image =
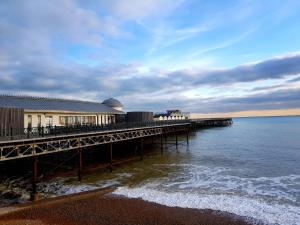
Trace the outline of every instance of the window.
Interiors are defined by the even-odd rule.
[[[59,120],[60,125],[64,126],[73,125],[88,124],[89,122],[89,117],[87,116],[61,116],[60,115]],[[94,121],[96,121],[95,119]]]
[[[41,115],[36,116],[38,117],[38,122],[37,126],[40,127],[41,127]]]
[[[67,116],[61,116],[60,115],[59,120],[60,125],[63,125],[64,126],[68,124]]]
[[[31,129],[32,127],[32,115],[28,115],[28,128]]]
[[[51,116],[47,116],[45,117],[46,121],[46,125],[48,126],[52,126],[53,122],[53,117]]]
[[[96,124],[96,117],[94,116],[82,116],[82,124]]]

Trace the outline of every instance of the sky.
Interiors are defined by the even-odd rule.
[[[53,0],[0,0],[0,93],[5,94],[67,98],[101,102],[108,97],[118,98],[124,105],[126,111],[139,110],[148,110],[158,112],[176,108],[186,112],[236,114],[250,112],[261,114],[258,112],[292,112],[300,115],[300,0],[216,0],[212,1],[196,0]]]

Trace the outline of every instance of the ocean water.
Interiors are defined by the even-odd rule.
[[[159,144],[154,149],[143,161],[127,164],[115,169],[113,173],[97,173],[85,176],[83,183],[61,180],[57,180],[53,183],[41,183],[40,188],[46,193],[65,194],[113,185],[119,186],[114,193],[132,198],[141,198],[145,200],[171,206],[220,210],[246,217],[254,223],[261,222],[267,224],[300,225],[300,117],[266,117],[262,118],[244,118],[234,119],[234,124],[228,127],[216,128],[201,130],[191,133],[189,145],[187,149],[184,136],[180,137],[180,145],[177,152],[175,146],[171,144],[165,147],[165,151],[162,157],[159,152]],[[174,138],[170,137],[167,142],[174,143]]]

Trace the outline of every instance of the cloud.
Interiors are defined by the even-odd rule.
[[[141,1],[131,0],[111,0],[108,5],[108,9],[116,16],[124,20],[133,20],[138,22],[142,20],[151,18],[151,20],[157,17],[161,18],[162,17],[166,17],[176,9],[179,5],[183,3],[183,0],[145,0]]]
[[[161,69],[161,65],[157,64],[154,68],[149,68],[140,61],[134,63],[122,55],[120,48],[127,44],[125,38],[116,42],[111,41],[126,33],[126,28],[130,27],[133,23],[144,30],[138,32],[149,32],[153,37],[147,45],[146,52],[152,52],[158,49],[166,48],[191,39],[199,34],[215,27],[218,20],[212,24],[200,23],[179,26],[175,25],[167,18],[185,3],[180,0],[176,1],[162,0],[136,1],[100,1],[96,4],[86,5],[84,1],[60,0],[46,1],[34,0],[22,1],[13,0],[0,2],[0,92],[32,93],[36,95],[48,95],[58,97],[65,96],[75,98],[100,101],[111,93],[116,97],[120,98],[129,109],[141,110],[146,109],[159,111],[166,107],[176,107],[194,111],[232,111],[242,109],[250,109],[288,107],[299,106],[297,89],[286,90],[285,83],[277,93],[267,87],[263,89],[265,95],[253,95],[259,88],[248,91],[247,95],[239,98],[215,98],[197,97],[202,95],[201,91],[195,96],[183,95],[184,92],[204,88],[229,88],[236,84],[289,78],[289,82],[299,82],[299,77],[295,78],[300,72],[300,53],[291,54],[254,63],[241,65],[233,68],[210,69],[204,68],[192,68],[170,71]],[[204,53],[229,46],[239,41],[252,32],[248,31],[239,37],[231,39],[215,47],[206,49]],[[141,50],[133,40],[125,49],[132,54],[136,49]],[[242,12],[230,19],[247,18],[252,13]],[[95,54],[93,64],[86,63],[89,57],[81,57],[88,53]],[[112,49],[119,60],[115,60],[108,49]],[[102,62],[112,62],[107,65]],[[170,54],[171,59],[176,56]]]
[[[128,108],[135,109],[150,109],[158,111],[167,106],[172,107],[172,101],[176,107],[191,111],[213,112],[220,111],[231,111],[251,109],[267,109],[284,107],[288,108],[300,106],[299,97],[299,89],[292,89],[288,90],[282,85],[283,90],[272,91],[272,89],[264,88],[264,94],[250,94],[258,90],[250,90],[249,95],[238,98],[192,98],[180,94],[185,91],[201,87],[205,84],[214,86],[216,83],[220,86],[225,85],[232,85],[237,82],[250,82],[266,79],[276,79],[300,73],[300,68],[298,68],[300,56],[295,54],[280,58],[277,58],[225,70],[208,71],[206,75],[202,70],[199,78],[198,71],[190,70],[171,72],[156,70],[151,70],[144,74],[140,73],[138,64],[116,65],[93,67],[77,64],[67,65],[48,62],[41,64],[35,61],[23,62],[17,65],[7,65],[3,67],[0,73],[0,89],[11,92],[25,92],[46,93],[58,97],[63,95],[74,96],[74,98],[84,98],[88,96],[94,100],[99,100],[105,98],[110,93],[121,99]],[[277,68],[277,71],[273,71],[273,67]],[[212,79],[212,72],[216,78]]]
[[[280,88],[283,88],[287,86],[283,84],[280,84],[276,85],[270,86],[256,87],[251,89],[251,91],[265,91],[272,90]]]
[[[288,82],[292,83],[300,81],[300,77],[296,77],[296,78],[289,80]]]
[[[160,112],[170,108],[178,108],[182,109],[187,112],[191,112],[212,113],[219,112],[223,113],[230,112],[235,112],[253,110],[291,109],[300,107],[300,89],[293,89],[289,90],[285,90],[273,91],[268,93],[251,95],[242,97],[221,98],[215,99],[198,99],[182,98],[178,99],[174,95],[169,97],[167,101],[164,99],[153,99],[148,102],[146,98],[140,97],[136,99],[132,99],[127,106],[129,106],[134,109],[144,108],[148,110],[153,110]]]
[[[273,79],[277,79],[292,75],[296,75],[300,73],[300,54],[292,54],[279,58],[275,58],[256,63],[239,66],[231,69],[221,69],[217,70],[193,72],[194,76],[199,76],[200,78],[194,84],[202,84],[217,85],[233,83],[238,82],[248,82],[260,80]]]
[[[93,46],[98,46],[101,42],[101,37],[99,34],[106,31],[106,24],[97,15],[94,11],[87,9],[81,8],[75,1],[67,0],[40,1],[36,0],[22,1],[15,1],[13,0],[0,4],[1,12],[5,22],[9,23],[9,26],[24,32],[35,32],[30,36],[34,37],[38,35],[44,37],[45,39],[58,38],[65,38],[70,41],[77,42]]]

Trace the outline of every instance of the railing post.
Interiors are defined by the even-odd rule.
[[[14,128],[10,127],[10,135],[12,141],[13,139],[13,129]]]

